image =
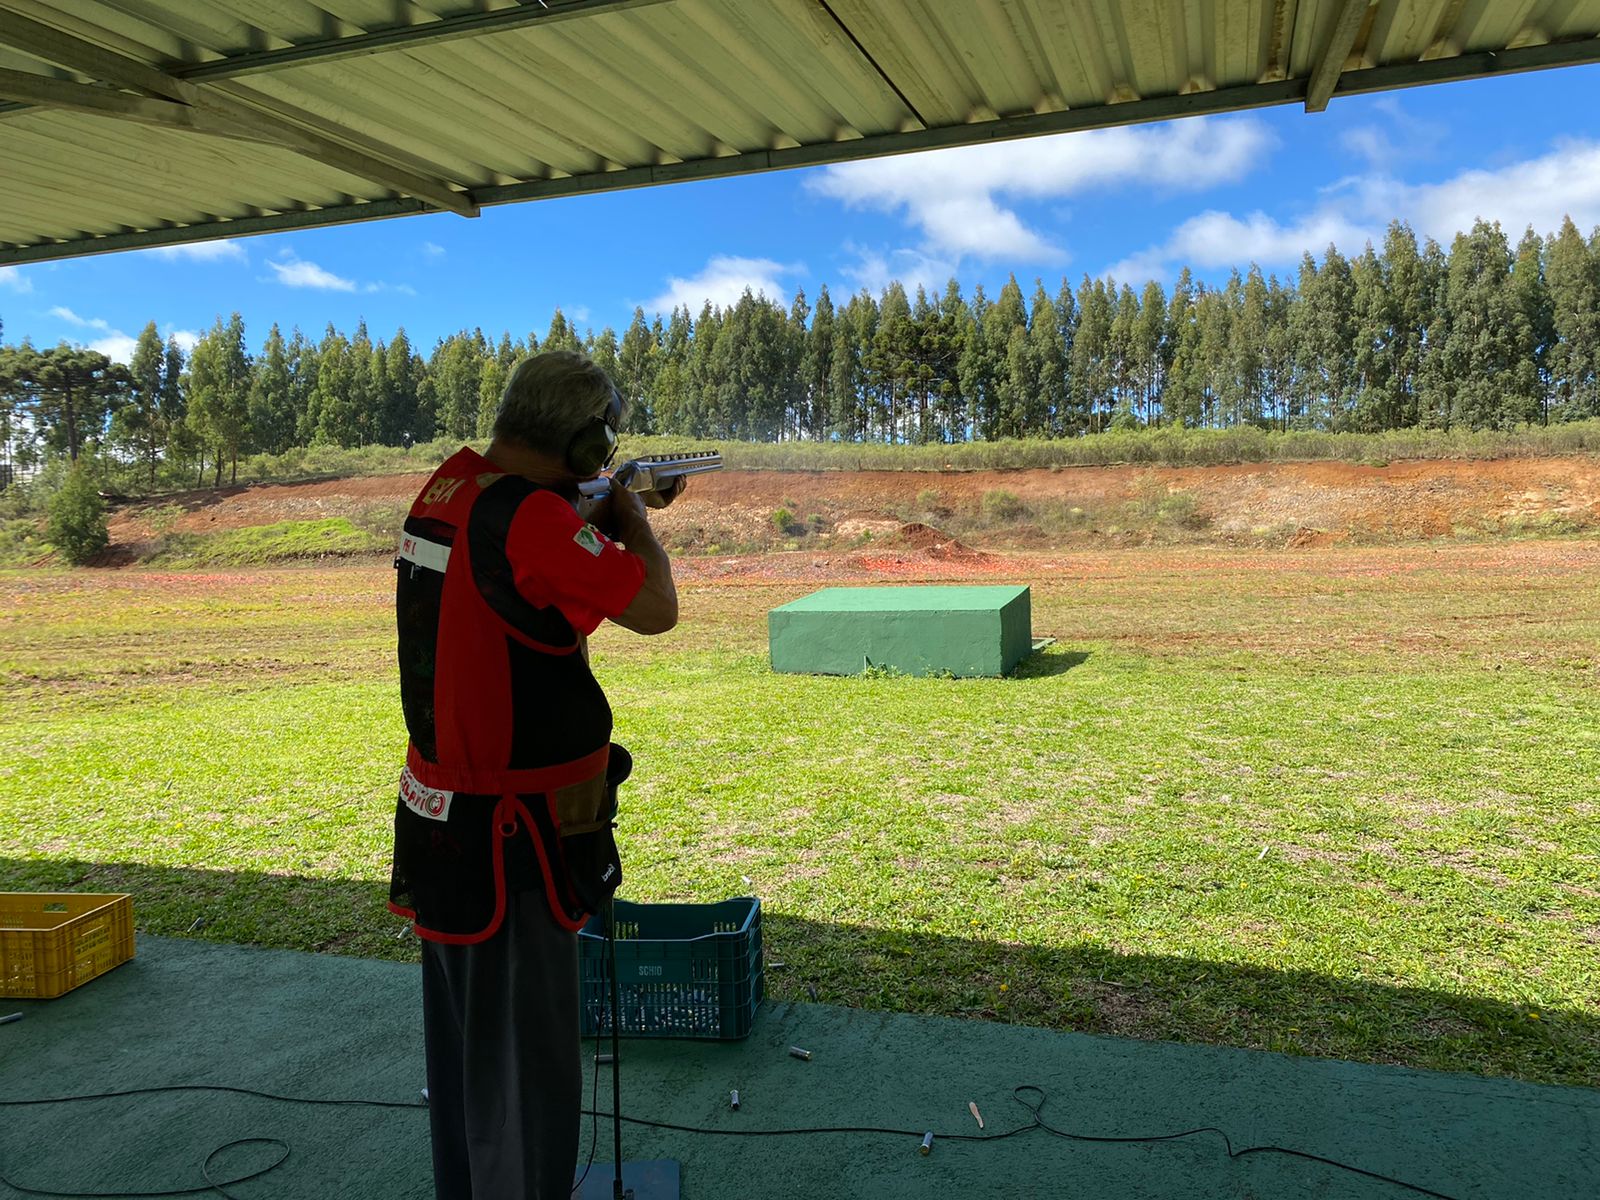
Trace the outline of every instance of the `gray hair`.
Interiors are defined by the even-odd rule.
[[[492,431],[493,436],[516,442],[547,453],[563,455],[572,436],[590,420],[605,413],[615,390],[605,371],[586,356],[575,351],[557,350],[526,357],[516,365],[498,406]]]

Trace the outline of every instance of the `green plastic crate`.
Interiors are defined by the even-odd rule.
[[[622,1036],[736,1040],[748,1036],[764,990],[760,900],[746,897],[710,904],[644,904],[616,901],[618,939],[616,948]],[[611,1028],[608,951],[603,916],[595,915],[579,934],[583,1036],[609,1035]]]

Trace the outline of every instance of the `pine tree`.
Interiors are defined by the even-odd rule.
[[[1426,323],[1423,334],[1421,358],[1417,375],[1417,399],[1420,423],[1425,427],[1449,429],[1452,419],[1452,395],[1446,350],[1450,335],[1453,317],[1447,295],[1448,261],[1443,249],[1430,237],[1425,243],[1418,264],[1420,293],[1425,297]]]
[[[187,389],[189,419],[203,445],[209,446],[214,456],[214,486],[219,486],[223,461],[231,463],[230,483],[237,483],[237,458],[250,439],[249,412],[251,365],[246,349],[243,319],[236,311],[225,325],[220,319],[196,344],[190,356]]]
[[[619,348],[617,336],[611,326],[605,326],[598,335],[589,332],[582,348],[584,353],[603,370],[608,378],[615,382],[619,372]]]
[[[1229,290],[1202,289],[1195,299],[1195,320],[1198,338],[1198,361],[1201,366],[1202,389],[1199,422],[1202,427],[1220,427],[1232,412],[1237,402],[1238,384],[1231,353],[1234,330],[1233,296],[1237,290],[1237,275],[1235,271]]]
[[[1070,405],[1087,432],[1101,432],[1108,426],[1114,402],[1114,380],[1111,342],[1113,314],[1105,280],[1090,280],[1084,275],[1078,290],[1077,301],[1078,322],[1069,366]]]
[[[1204,365],[1200,359],[1195,287],[1188,267],[1182,267],[1168,303],[1167,332],[1170,349],[1170,364],[1162,397],[1163,414],[1168,423],[1190,428],[1201,424],[1205,384]]]
[[[294,444],[300,446],[310,445],[315,435],[318,414],[315,406],[315,402],[319,355],[317,347],[308,341],[297,325],[292,332],[286,351],[286,359],[290,380],[289,403],[294,422]]]
[[[1128,428],[1137,426],[1140,388],[1141,358],[1136,330],[1141,318],[1139,302],[1129,285],[1124,284],[1119,288],[1108,278],[1106,292],[1112,303],[1108,354],[1114,412],[1112,423],[1114,427]]]
[[[1020,379],[1015,376],[1014,368],[1029,362],[1026,350],[1012,348],[1013,335],[1020,330],[1025,336],[1027,329],[1027,310],[1021,290],[1013,273],[1002,288],[995,302],[984,312],[985,339],[990,355],[993,373],[988,405],[978,413],[979,435],[987,440],[1017,435],[1026,400],[1026,393],[1031,384],[1031,370]]]
[[[156,468],[163,444],[161,413],[161,395],[164,379],[164,345],[152,320],[141,331],[129,364],[129,402],[119,414],[126,441],[135,457],[145,463],[148,487],[155,488]]]
[[[1560,421],[1600,416],[1600,256],[1592,253],[1569,216],[1548,244],[1547,280],[1551,301],[1551,327],[1556,339],[1548,360],[1553,396],[1551,418]]]
[[[388,445],[408,445],[415,441],[431,440],[433,433],[431,417],[425,422],[418,408],[418,396],[422,370],[421,359],[414,353],[403,325],[384,349],[385,367],[383,374],[386,384],[379,426],[379,441]]]
[[[47,537],[73,565],[88,563],[110,543],[105,514],[105,505],[85,465],[80,463],[72,467],[63,486],[49,499]]]
[[[429,367],[439,435],[453,439],[464,440],[473,436],[476,430],[480,400],[480,389],[486,349],[481,336],[462,332],[445,339],[436,348]]]
[[[989,311],[991,306],[980,283],[974,288],[973,299],[968,307],[966,336],[957,363],[958,388],[963,400],[965,421],[959,440],[971,440],[987,436],[984,429],[991,426],[996,405],[995,350],[989,339]]]
[[[914,340],[911,310],[904,288],[898,281],[893,281],[885,289],[879,302],[877,323],[867,356],[867,386],[873,420],[878,427],[882,440],[892,443],[906,439],[905,414],[913,369],[911,362]]]
[[[1267,334],[1263,359],[1263,374],[1264,418],[1271,428],[1286,430],[1290,427],[1292,412],[1292,398],[1296,390],[1294,345],[1291,333],[1291,315],[1297,300],[1294,289],[1280,283],[1275,274],[1270,276],[1267,285]]]
[[[476,433],[479,438],[487,438],[491,436],[502,396],[508,377],[508,369],[502,365],[501,357],[497,354],[484,360],[480,374],[477,425]]]
[[[316,392],[311,405],[317,417],[312,440],[314,444],[328,444],[347,447],[357,444],[358,433],[353,409],[355,393],[354,375],[356,371],[350,341],[330,323],[318,347]]]
[[[806,353],[808,324],[811,318],[811,310],[803,290],[797,290],[788,311],[774,329],[778,342],[776,359],[781,373],[777,381],[783,416],[780,437],[801,438],[809,415],[810,399],[801,372]]]
[[[169,461],[183,465],[200,457],[200,442],[189,427],[184,383],[187,373],[187,357],[174,336],[168,336],[164,355],[159,410],[159,421]],[[197,465],[197,487],[203,473],[203,462]]]
[[[542,351],[551,352],[560,350],[582,351],[582,342],[558,306],[554,311],[546,335],[541,344]]]
[[[653,431],[655,426],[652,410],[656,343],[651,327],[646,324],[642,308],[635,307],[631,321],[623,336],[618,356],[615,385],[628,403],[627,427],[630,431],[642,433]]]
[[[962,295],[959,283],[952,277],[948,282],[939,302],[934,327],[930,333],[927,353],[935,373],[937,435],[940,440],[950,442],[967,439],[966,410],[961,383],[961,366],[967,343],[975,324],[971,311]]]
[[[834,307],[825,283],[820,288],[814,312],[805,334],[799,372],[801,392],[804,399],[801,435],[820,441],[827,436],[831,408],[832,362],[835,332]]]
[[[1043,437],[1058,435],[1067,410],[1066,392],[1067,372],[1066,350],[1062,342],[1060,323],[1054,302],[1045,291],[1041,280],[1036,280],[1036,290],[1031,302],[1028,342],[1033,373],[1024,403],[1020,433],[1028,436]]]
[[[248,407],[254,443],[258,449],[271,454],[280,454],[295,443],[295,414],[293,410],[288,355],[278,324],[274,323],[253,366]]]
[[[723,334],[724,321],[723,312],[706,300],[694,325],[694,335],[688,359],[688,386],[685,397],[683,431],[693,437],[720,436],[714,420],[722,384],[717,346]]]
[[[1382,255],[1383,276],[1389,300],[1390,332],[1390,428],[1414,427],[1419,421],[1418,393],[1426,333],[1432,316],[1433,298],[1425,284],[1423,263],[1414,234],[1408,225],[1398,221],[1391,223],[1386,233]]]
[[[693,333],[688,309],[682,305],[674,307],[660,343],[659,366],[655,374],[655,393],[653,399],[655,430],[660,433],[687,434],[690,341]]]
[[[1166,334],[1167,318],[1167,300],[1159,282],[1150,279],[1146,284],[1138,303],[1138,316],[1133,328],[1133,350],[1136,361],[1134,376],[1141,410],[1141,420],[1147,426],[1160,424],[1159,398],[1163,389],[1168,362],[1168,351]]]
[[[1394,360],[1397,320],[1383,264],[1369,242],[1351,267],[1352,295],[1354,394],[1350,422],[1353,429],[1369,432],[1392,428],[1396,419],[1397,395]]]
[[[1509,421],[1548,424],[1550,408],[1549,359],[1555,338],[1553,306],[1545,275],[1543,240],[1529,227],[1517,247],[1510,280],[1510,298],[1516,338],[1515,361],[1507,396],[1505,417]]]
[[[1515,372],[1521,342],[1510,284],[1510,251],[1499,225],[1478,220],[1469,233],[1458,234],[1451,246],[1445,295],[1450,314],[1450,326],[1443,349],[1443,371],[1450,402],[1450,423],[1474,429],[1505,427],[1523,419],[1520,399],[1507,406],[1507,395],[1515,396]]]
[[[878,306],[874,297],[864,289],[848,302],[837,325],[833,369],[834,428],[841,440],[864,440],[869,437],[867,360],[876,335],[878,320]]]

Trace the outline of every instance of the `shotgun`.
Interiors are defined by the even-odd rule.
[[[614,486],[638,493],[655,492],[679,477],[719,470],[723,467],[721,452],[711,451],[672,456],[663,455],[647,456],[623,462],[611,474],[579,483],[577,489],[586,501],[599,501],[609,495]]]

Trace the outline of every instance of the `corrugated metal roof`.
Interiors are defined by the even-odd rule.
[[[481,205],[835,161],[879,154],[1285,103],[1320,109],[1330,96],[1600,59],[1600,0],[1092,0],[537,0],[476,4],[453,0],[0,0],[0,120],[0,262],[16,262],[449,208],[469,216]]]

